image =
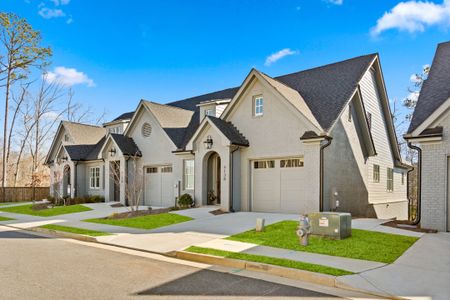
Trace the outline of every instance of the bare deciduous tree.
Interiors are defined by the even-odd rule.
[[[4,117],[3,140],[2,178],[2,188],[4,188],[7,180],[7,163],[8,126],[9,102],[11,87],[18,81],[27,77],[31,66],[42,67],[45,63],[46,59],[52,54],[50,48],[40,47],[41,39],[40,32],[34,30],[28,22],[14,14],[1,12],[0,17],[0,80],[3,84],[1,86],[5,88],[5,106]]]
[[[141,203],[143,192],[144,185],[143,172],[142,168],[139,167],[138,160],[140,159],[140,155],[136,154],[134,155],[128,156],[125,162],[128,166],[128,174],[123,174],[125,182],[125,196],[131,211],[135,212],[139,210],[139,206]],[[115,184],[120,186],[121,177],[120,166],[120,161],[112,161],[110,167],[110,171],[111,177]]]

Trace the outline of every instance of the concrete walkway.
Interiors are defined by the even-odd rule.
[[[426,234],[411,247],[398,259],[392,264],[377,269],[371,270],[354,275],[339,277],[340,282],[347,285],[361,290],[387,293],[391,295],[402,296],[407,298],[416,297],[424,297],[424,299],[443,300],[449,299],[450,291],[450,233],[438,233],[436,234]]]
[[[285,220],[295,219],[298,216],[285,214],[257,213],[240,212],[231,214],[213,215],[205,212],[212,210],[209,208],[197,208],[188,210],[172,212],[173,213],[200,217],[193,220],[151,230],[141,234],[122,234],[111,236],[98,237],[98,240],[105,243],[128,247],[158,253],[168,253],[185,249],[190,246],[195,245],[222,238],[245,231],[253,229],[255,226],[257,218],[265,218],[266,224],[270,224]]]
[[[254,244],[222,239],[215,239],[195,246],[221,250],[244,253],[259,255],[309,263],[327,266],[357,273],[378,268],[386,265],[387,264],[363,260],[340,257],[319,254],[297,251],[258,245]]]

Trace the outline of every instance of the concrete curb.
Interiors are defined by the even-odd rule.
[[[63,238],[68,238],[86,242],[93,242],[97,243],[97,239],[94,237],[85,235],[66,232],[60,231],[44,228],[37,227],[27,228],[26,230],[32,231],[40,233],[46,234]]]
[[[175,257],[180,259],[213,265],[218,265],[222,266],[259,272],[277,276],[311,283],[330,287],[348,290],[374,296],[383,298],[384,299],[399,299],[403,300],[407,298],[395,296],[385,293],[371,291],[355,288],[339,281],[338,277],[330,275],[290,268],[260,263],[234,259],[204,254],[195,253],[183,251],[177,251]]]

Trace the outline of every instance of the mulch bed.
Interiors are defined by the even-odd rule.
[[[109,205],[114,208],[119,207],[123,207],[125,206],[121,203],[116,203]]]
[[[410,225],[408,221],[400,220],[394,220],[381,224],[384,226],[392,227],[402,229],[416,232],[429,233],[437,233],[437,230],[422,228],[420,226],[416,225]]]
[[[49,203],[40,203],[32,205],[32,210],[36,211],[48,209],[50,207]]]
[[[146,210],[132,211],[120,213],[115,213],[110,216],[105,218],[106,219],[123,219],[135,217],[158,214],[165,213],[169,212],[171,210],[168,208],[163,208],[159,209],[150,209]]]
[[[214,215],[220,215],[229,213],[227,212],[226,212],[220,209],[216,209],[218,210],[209,211],[211,212],[208,212]]]

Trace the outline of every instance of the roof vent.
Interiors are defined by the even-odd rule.
[[[142,132],[143,137],[149,137],[151,135],[152,129],[151,125],[147,122],[142,125],[141,133]]]

